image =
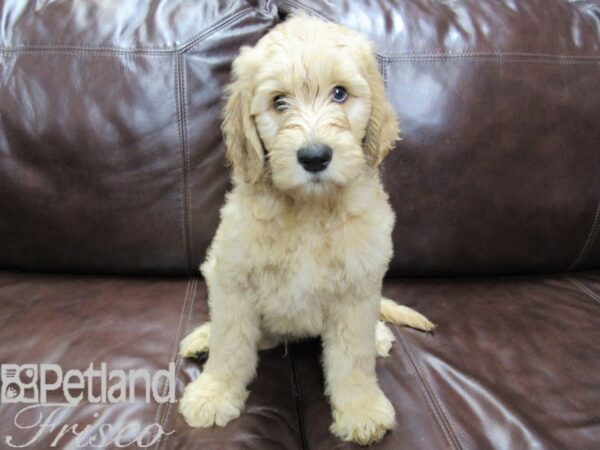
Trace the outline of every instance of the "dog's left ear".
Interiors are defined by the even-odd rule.
[[[386,95],[384,83],[381,75],[378,70],[377,64],[371,44],[365,46],[365,56],[364,60],[367,61],[366,76],[371,93],[371,112],[366,132],[365,141],[365,153],[368,163],[374,166],[378,166],[394,146],[399,137],[399,128],[395,111],[393,107],[388,100]]]

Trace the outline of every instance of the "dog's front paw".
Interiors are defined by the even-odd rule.
[[[248,393],[245,388],[237,388],[216,379],[209,374],[203,373],[200,377],[191,383],[185,388],[183,396],[179,403],[179,411],[184,417],[188,425],[192,427],[199,427],[224,426],[230,421],[238,417],[243,409]]]
[[[392,405],[382,392],[379,389],[376,393],[370,396],[366,396],[357,403],[353,403],[351,407],[343,408],[334,408],[333,413],[333,422],[330,429],[336,436],[345,441],[350,441],[362,445],[367,445],[379,441],[387,431],[393,428],[395,424],[395,412]]]

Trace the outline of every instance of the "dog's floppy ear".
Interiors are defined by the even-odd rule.
[[[399,137],[399,128],[394,108],[387,99],[383,80],[378,70],[377,65],[371,45],[369,44],[365,50],[366,54],[364,59],[367,63],[366,77],[371,93],[371,113],[367,127],[364,146],[367,160],[371,165],[378,166],[385,157],[394,146]]]
[[[249,183],[256,183],[262,174],[264,162],[264,154],[262,146],[250,108],[254,89],[252,75],[254,71],[251,53],[252,49],[245,47],[233,63],[233,80],[227,89],[228,97],[224,108],[222,128],[225,140],[227,158],[233,167],[235,178],[240,178]]]

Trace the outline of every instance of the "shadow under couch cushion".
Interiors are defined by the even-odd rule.
[[[392,449],[576,448],[593,449],[600,441],[600,275],[598,271],[565,276],[439,280],[385,280],[385,294],[428,315],[438,326],[433,336],[394,326],[395,341],[390,358],[378,358],[378,373],[382,387],[396,407],[398,426],[373,448]],[[106,363],[109,369],[147,369],[151,374],[173,362],[177,364],[177,399],[186,384],[201,372],[202,360],[178,360],[175,350],[181,337],[207,318],[206,288],[200,279],[127,278],[52,276],[2,272],[0,276],[0,363],[58,363],[64,370]],[[96,430],[104,423],[114,424],[114,434],[131,422],[143,427],[158,422],[169,435],[155,447],[164,449],[195,448],[317,449],[354,448],[333,438],[328,429],[332,418],[323,391],[319,340],[313,339],[261,352],[257,378],[250,387],[251,393],[243,415],[223,429],[198,430],[187,427],[174,404],[146,403],[140,391],[134,402],[113,405],[82,403],[74,408],[65,408],[55,421],[58,425],[78,423]],[[32,431],[14,427],[14,416],[24,405],[3,403],[0,407],[0,432],[3,443],[8,435],[18,444],[32,437]],[[34,448],[47,448],[58,431],[44,433]],[[76,436],[66,434],[57,448],[76,448]]]

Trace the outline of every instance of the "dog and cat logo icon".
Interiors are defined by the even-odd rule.
[[[142,391],[147,402],[174,403],[176,387],[176,367],[174,362],[170,362],[168,368],[151,373],[144,369],[133,369],[127,370],[118,369],[108,370],[107,363],[103,362],[98,367],[91,363],[85,370],[75,369],[63,370],[59,364],[52,363],[32,364],[0,364],[0,403],[49,404],[60,404],[66,406],[74,406],[85,400],[91,403],[121,403],[139,401]]]
[[[149,448],[176,431],[165,431],[161,423],[153,423],[143,427],[137,423],[113,424],[102,419],[100,410],[91,413],[96,425],[84,425],[77,423],[61,423],[61,413],[66,408],[77,407],[82,401],[87,409],[94,404],[96,409],[103,405],[144,401],[148,403],[176,403],[176,364],[172,360],[167,369],[158,370],[152,373],[144,369],[118,369],[108,370],[107,363],[101,362],[99,367],[91,363],[85,370],[77,369],[64,370],[58,363],[27,364],[0,364],[0,401],[2,405],[11,404],[11,409],[16,410],[13,420],[13,427],[19,430],[19,436],[9,434],[0,438],[0,448],[49,448],[40,441],[48,434],[53,437],[51,448],[62,448],[59,444],[62,438],[70,440],[69,447],[86,448],[124,448],[132,446],[139,448]],[[23,429],[32,431],[29,436]]]
[[[38,403],[39,399],[38,378],[38,365],[34,364],[2,364],[0,372],[0,403]]]

